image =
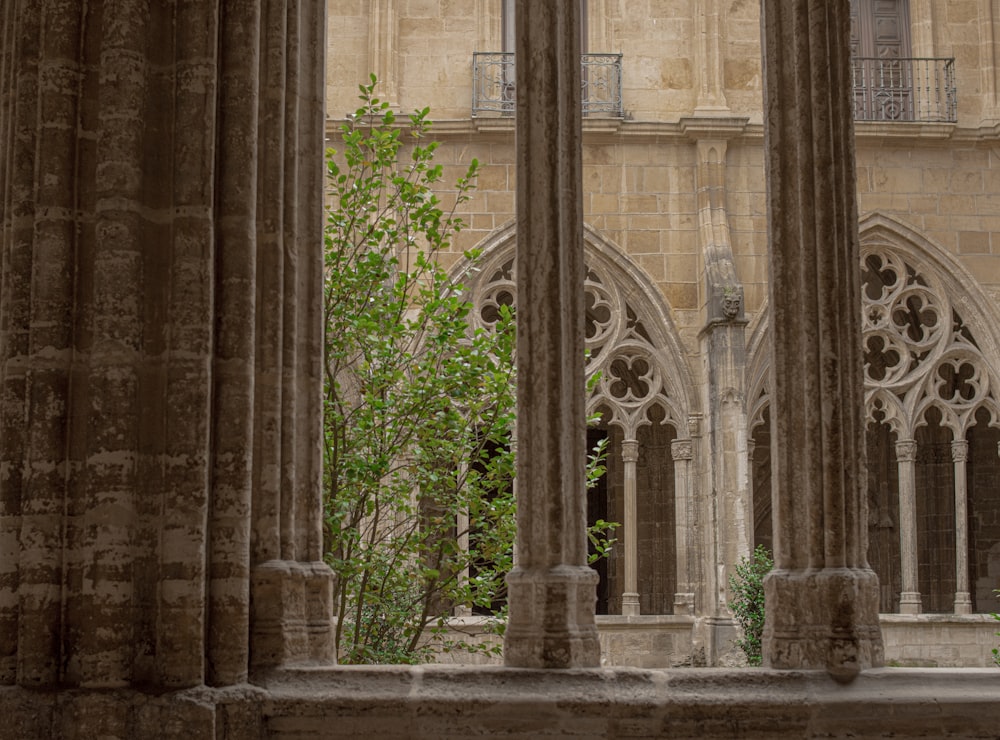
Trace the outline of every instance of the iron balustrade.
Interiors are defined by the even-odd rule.
[[[487,114],[513,115],[515,107],[515,56],[513,52],[473,52],[473,93],[472,116]],[[584,115],[602,114],[619,117],[623,115],[621,91],[621,54],[604,54],[588,53],[581,55],[582,111]]]
[[[853,57],[852,61],[854,104],[854,119],[861,121],[955,122],[957,118],[957,106],[954,58],[889,58]]]

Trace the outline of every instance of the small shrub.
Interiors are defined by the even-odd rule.
[[[765,611],[763,578],[774,567],[770,552],[762,545],[756,548],[750,558],[742,557],[728,581],[733,594],[730,606],[742,632],[742,637],[736,640],[736,644],[744,653],[750,666],[760,666],[762,661],[761,641],[764,627]]]

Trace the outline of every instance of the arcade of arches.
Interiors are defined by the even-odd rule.
[[[921,251],[901,240],[863,240],[862,259],[862,313],[865,375],[869,561],[880,580],[880,611],[884,613],[991,613],[1000,607],[995,589],[1000,588],[1000,491],[995,484],[1000,471],[1000,411],[995,343],[990,336],[978,337],[973,325],[988,331],[996,319],[981,314],[982,300],[973,300],[968,291],[976,291],[974,280],[945,282],[947,276],[960,273],[955,266],[942,273]],[[755,543],[772,545],[770,489],[770,423],[765,382],[755,389],[751,437]]]
[[[875,580],[865,560],[857,449],[863,431],[860,330],[849,321],[860,298],[854,270],[837,270],[836,256],[858,257],[849,81],[849,3],[826,0],[762,0],[765,133],[773,274],[789,291],[772,296],[776,568],[769,581],[764,670],[658,670],[602,668],[584,530],[584,332],[579,3],[562,0],[517,1],[517,67],[518,363],[534,382],[518,388],[518,563],[509,576],[510,610],[503,667],[335,667],[331,650],[331,575],[321,559],[320,456],[321,321],[319,317],[324,4],[310,0],[92,0],[11,0],[0,5],[0,594],[0,738],[276,738],[657,737],[991,737],[1000,725],[1000,673],[884,668]],[[606,373],[609,411],[628,411],[648,389],[666,419],[673,410],[646,379],[663,367],[640,359],[658,341],[654,326],[624,323],[626,355]],[[983,388],[970,347],[986,341],[972,314],[958,307],[969,333],[953,366],[958,399],[935,405],[943,425],[975,455],[981,443],[967,433],[979,412],[956,413]],[[925,434],[904,425],[937,416],[897,415],[885,393],[880,408],[898,443]],[[835,398],[834,428],[822,430],[813,411]],[[933,324],[920,308],[920,325],[954,337],[950,316]],[[806,347],[819,346],[828,365],[821,368]],[[717,616],[721,592],[713,585],[711,616]],[[964,551],[955,527],[956,563]]]

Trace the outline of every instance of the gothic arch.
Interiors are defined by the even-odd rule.
[[[588,404],[588,413],[603,404],[615,413],[611,423],[632,432],[649,421],[643,415],[656,406],[665,414],[664,419],[686,433],[687,419],[694,410],[696,395],[685,353],[666,301],[647,275],[618,248],[586,224],[584,230],[587,302],[587,347],[590,353],[587,369],[588,377],[601,370],[602,378]],[[452,272],[463,283],[477,309],[473,318],[480,326],[493,323],[498,305],[515,301],[514,260],[516,225],[510,221],[481,242],[475,249],[481,255],[475,263],[463,258]],[[648,393],[637,393],[636,380],[650,388]]]
[[[945,418],[963,432],[971,424],[970,417],[981,405],[989,409],[994,424],[1000,427],[1000,407],[997,402],[1000,388],[1000,312],[985,294],[974,276],[951,254],[899,219],[876,211],[864,216],[859,224],[862,259],[877,253],[888,253],[934,281],[935,286],[917,286],[917,292],[925,295],[932,289],[947,302],[940,310],[953,309],[974,340],[972,347],[954,346],[945,341],[937,349],[937,359],[961,361],[963,357],[974,356],[982,360],[981,372],[973,378],[979,385],[975,404],[964,404],[961,414],[949,412]],[[769,391],[769,310],[766,301],[751,326],[751,336],[748,345],[748,387],[750,402],[748,413],[750,429],[759,425]],[[874,384],[869,383],[866,372],[866,409],[870,415],[876,403],[885,403],[892,423],[899,432],[911,433],[919,423],[919,415],[931,406],[946,407],[947,399],[913,399],[907,407],[899,398],[891,399]]]
[[[1000,361],[1000,316],[978,286],[978,282],[954,257],[899,220],[877,212],[867,215],[860,223],[865,309],[862,317],[866,351],[865,384],[866,413],[871,417],[880,402],[892,424],[903,438],[911,439],[916,428],[925,424],[925,413],[931,408],[939,409],[944,423],[958,439],[963,438],[980,408],[987,408],[993,425],[1000,426],[1000,406],[998,400]]]
[[[622,546],[615,546],[609,559],[599,561],[598,613],[629,615],[671,613],[677,603],[691,604],[688,568],[686,530],[691,501],[689,420],[696,396],[681,344],[665,301],[649,278],[617,248],[591,228],[584,228],[587,376],[596,379],[586,405],[588,413],[602,411],[601,423],[590,431],[591,441],[607,437],[606,475],[588,495],[588,518],[615,521],[623,525],[616,534]],[[486,329],[497,320],[500,306],[516,304],[515,224],[509,223],[481,243],[477,262],[463,261],[454,269],[474,306],[472,322]]]
[[[862,218],[859,225],[862,268],[865,408],[868,425],[870,558],[883,583],[882,611],[989,611],[995,608],[991,589],[1000,585],[987,579],[986,549],[1000,540],[1000,529],[990,524],[1000,504],[991,482],[1000,471],[996,450],[1000,425],[1000,316],[973,276],[955,257],[899,219],[876,211]],[[768,444],[769,324],[766,304],[755,322],[748,348],[749,429],[761,455]],[[755,524],[768,518],[769,496],[755,494]],[[754,472],[769,467],[760,458]],[[760,476],[760,488],[768,481],[766,470]]]

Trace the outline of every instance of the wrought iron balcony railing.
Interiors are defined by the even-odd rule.
[[[475,52],[473,56],[473,97],[472,112],[474,116],[485,114],[513,115],[515,106],[515,57],[513,52]],[[581,55],[582,77],[582,110],[584,115],[601,114],[619,117],[623,115],[621,92],[621,54],[588,54]]]
[[[953,122],[957,121],[957,107],[954,59],[936,58],[884,58],[854,57],[852,61],[854,100],[854,116],[856,121],[886,121]]]

